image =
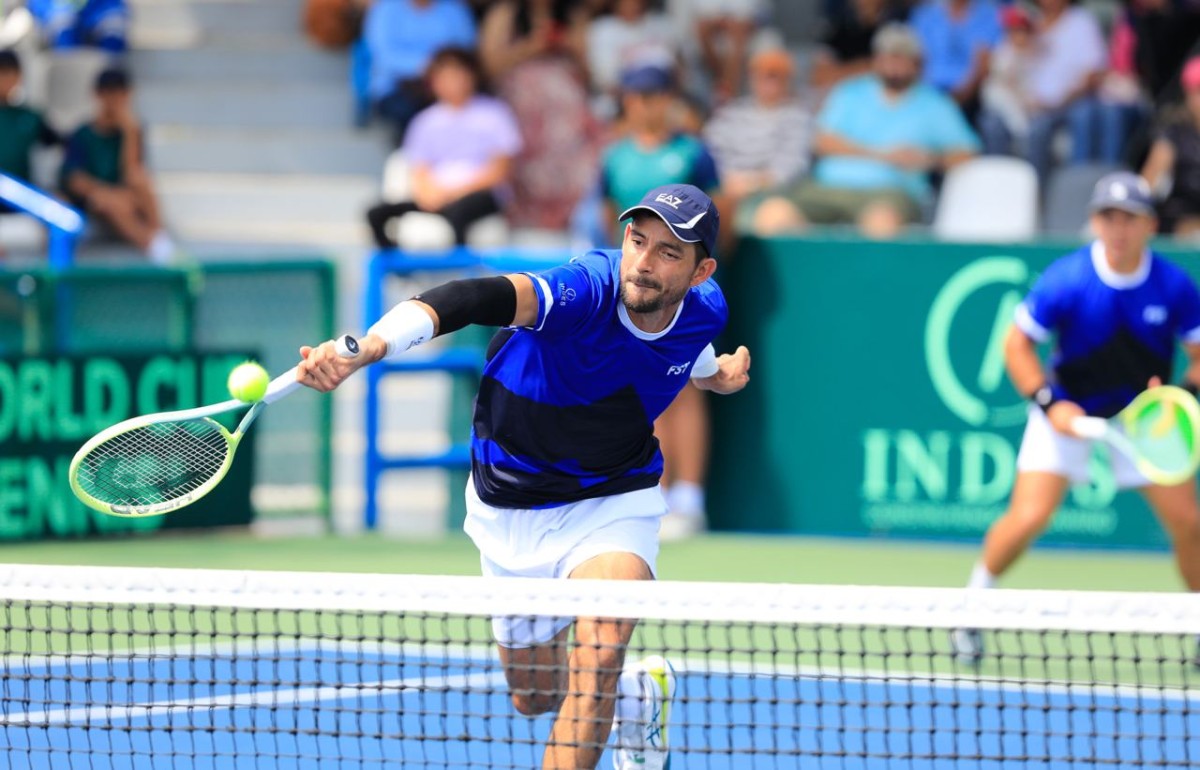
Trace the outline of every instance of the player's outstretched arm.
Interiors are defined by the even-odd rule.
[[[734,353],[717,356],[717,372],[711,376],[694,378],[692,382],[701,389],[708,390],[724,395],[735,393],[744,388],[749,380],[749,372],[751,361],[748,349],[744,346],[739,346]]]
[[[303,346],[300,350],[302,361],[298,367],[298,381],[321,392],[331,391],[360,368],[385,358],[397,356],[422,343],[472,324],[490,326],[532,326],[538,321],[539,303],[533,280],[524,274],[503,276],[453,281],[433,288],[395,306],[379,319],[359,341],[360,354],[352,358],[338,356],[331,342],[315,347]]]

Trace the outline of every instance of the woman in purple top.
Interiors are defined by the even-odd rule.
[[[428,80],[436,102],[416,116],[408,128],[401,149],[411,168],[411,200],[394,203],[382,203],[371,208],[366,215],[379,248],[394,248],[396,244],[385,231],[390,220],[412,212],[436,213],[446,219],[453,229],[457,245],[464,245],[467,228],[474,222],[501,210],[501,199],[511,175],[512,159],[521,150],[522,142],[515,118],[503,101],[479,93],[482,76],[477,56],[467,49],[452,47],[439,50],[429,64]]]

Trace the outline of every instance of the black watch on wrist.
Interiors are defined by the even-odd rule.
[[[1043,384],[1031,394],[1030,400],[1046,413],[1051,406],[1059,400],[1055,396],[1052,387],[1048,384]]]

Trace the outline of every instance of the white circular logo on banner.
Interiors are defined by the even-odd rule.
[[[995,256],[975,260],[958,271],[946,282],[933,301],[926,323],[924,345],[928,372],[935,391],[948,409],[971,426],[1007,427],[1023,423],[1027,406],[1022,399],[1007,403],[996,403],[1006,379],[1003,352],[1004,340],[1012,323],[1013,315],[1026,290],[1030,272],[1024,261],[1015,257]],[[978,350],[982,351],[981,359],[956,360],[951,351],[951,337],[956,319],[964,308],[978,302],[994,304],[993,322],[987,338],[978,339]],[[1010,287],[1000,292],[998,299],[994,290],[981,297],[981,290],[997,285]]]

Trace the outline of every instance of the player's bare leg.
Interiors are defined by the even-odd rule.
[[[623,668],[626,648],[636,625],[636,621],[602,618],[578,618],[575,624],[575,644],[570,656],[566,694],[551,732],[543,763],[543,770],[573,770],[596,767],[608,740],[615,709],[618,679]],[[608,553],[593,558],[576,567],[569,577],[578,579],[652,580],[653,576],[649,567],[640,557],[629,553]]]
[[[985,537],[982,558],[973,571],[969,584],[970,588],[989,588],[1028,548],[1047,526],[1066,494],[1070,482],[1064,477],[1049,472],[1018,472],[1007,510],[1004,515],[993,523]],[[951,632],[951,644],[959,660],[973,664],[979,662],[983,654],[983,638],[977,629],[961,628]]]
[[[558,714],[546,750],[543,766],[546,770],[573,770],[596,767],[607,743],[614,714],[618,681],[624,664],[625,651],[636,623],[611,619],[580,618],[575,621],[575,644],[568,657],[570,627],[564,629],[549,642],[528,648],[498,648],[514,706],[522,714],[532,716],[558,710]],[[609,553],[595,557],[578,566],[569,577],[581,579],[654,579],[650,569],[642,559],[630,553]]]
[[[1171,486],[1152,485],[1143,488],[1141,492],[1171,538],[1179,571],[1188,589],[1194,592],[1200,592],[1200,504],[1197,500],[1196,484],[1193,479],[1182,484]]]
[[[527,648],[513,648],[499,647],[499,656],[504,669],[513,705],[520,714],[534,716],[557,710],[566,694],[568,653],[570,625],[547,643]]]
[[[1006,513],[991,525],[984,541],[982,563],[993,577],[1000,577],[1020,557],[1044,530],[1061,504],[1069,487],[1069,481],[1061,475],[1040,472],[1018,472]]]

